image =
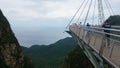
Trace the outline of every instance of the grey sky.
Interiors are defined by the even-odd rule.
[[[76,11],[83,0],[0,0],[0,7],[5,15],[9,21],[13,30],[19,41],[21,45],[29,47],[30,46],[34,44],[50,44],[62,38],[69,36],[68,34],[64,33],[63,33],[66,26],[69,22],[71,18],[75,12]],[[108,0],[112,2],[112,6],[117,14],[119,14],[120,8],[118,8],[119,4],[120,4],[120,0]]]

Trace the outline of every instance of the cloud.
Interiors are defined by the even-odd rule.
[[[1,4],[0,5],[2,10],[5,12],[6,16],[14,16],[19,19],[21,20],[22,19],[29,20],[27,19],[38,18],[44,18],[42,17],[47,18],[52,18],[50,17],[54,18],[59,17],[72,16],[74,12],[73,13],[73,9],[76,5],[72,3],[74,1],[70,0],[41,0],[37,1],[29,0],[13,0],[11,1],[7,0],[3,0],[1,1],[0,2]]]
[[[7,18],[9,20],[13,30],[14,30],[16,35],[22,44],[23,45],[27,45],[27,46],[32,44],[33,43],[49,43],[54,41],[58,38],[58,39],[63,38],[63,36],[61,37],[61,32],[65,30],[64,29],[69,22],[71,18],[79,7],[83,0],[0,0],[0,7]],[[120,14],[120,8],[118,7],[120,2],[120,0],[109,0],[113,9],[114,10],[116,14]],[[90,21],[92,20],[93,10],[93,5],[92,7],[89,15],[89,19]],[[84,13],[88,10],[87,9],[86,7],[85,10],[80,20],[81,21],[83,21],[85,17],[86,14]],[[52,41],[46,39],[54,37],[55,36]],[[97,17],[97,9],[96,10],[96,20],[98,20]],[[44,38],[44,40],[39,40],[40,38]],[[105,7],[105,9],[104,10],[108,12]],[[39,32],[39,35],[35,35],[38,34]],[[75,21],[77,19],[76,17]],[[41,31],[42,33],[42,34],[40,33]],[[66,36],[66,35],[64,36],[65,38]],[[33,41],[32,43],[30,42]],[[59,36],[59,38],[57,37]],[[97,8],[97,5],[96,7]],[[37,41],[38,40],[40,41]],[[46,42],[47,41],[49,42]]]
[[[73,16],[73,15],[78,8],[81,3],[84,0],[11,0],[13,1],[7,0],[1,0],[0,3],[1,9],[5,12],[6,16],[13,16],[13,17],[15,16],[16,18],[22,20],[20,19],[24,19],[26,20],[31,19],[29,20],[36,18],[49,18],[64,17],[68,17]],[[119,10],[117,6],[118,6],[120,1],[119,0],[113,1],[111,0],[111,3],[115,3],[116,4],[112,4],[114,8],[117,8],[115,9]]]

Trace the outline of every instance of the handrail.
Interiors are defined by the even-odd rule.
[[[120,28],[120,26],[110,26],[113,28]]]
[[[97,27],[94,26],[90,27],[85,26],[81,26],[81,27],[86,28],[96,29],[105,30],[116,31],[120,32],[120,30],[119,29],[109,28]]]
[[[83,27],[83,29],[95,32],[103,34],[112,35],[110,36],[119,37],[120,39],[120,35],[116,34],[110,33],[99,31],[98,30],[108,30],[116,32],[120,32],[120,30],[116,29],[108,28],[97,27],[93,27],[81,26],[82,29]],[[96,28],[97,30],[95,30]]]
[[[84,28],[84,29],[92,31],[103,34],[111,35],[112,36],[119,37],[120,39],[120,35],[109,33],[96,30],[90,29],[88,29]]]

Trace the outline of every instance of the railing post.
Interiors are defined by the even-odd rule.
[[[112,45],[112,47],[110,51],[109,58],[111,58],[114,47],[114,45]]]
[[[95,46],[97,35],[95,35],[95,39],[93,45],[94,46]]]
[[[90,37],[91,32],[88,31],[87,35],[88,37],[88,44],[90,44],[91,36]]]
[[[102,42],[99,53],[101,56],[103,54],[104,46],[105,48],[106,39],[105,35],[103,35],[102,40]]]
[[[80,35],[80,31],[81,31],[80,27],[78,27],[78,38]]]

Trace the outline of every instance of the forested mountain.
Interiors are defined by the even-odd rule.
[[[4,15],[3,14],[1,10],[0,11],[0,68],[33,68],[31,61],[31,60],[25,57],[19,44],[18,41],[13,32],[8,21]]]
[[[33,46],[29,48],[23,47],[24,53],[31,58],[32,58],[35,66],[35,68],[62,68],[63,66],[65,56],[67,56],[67,55],[71,50],[72,49],[77,45],[76,43],[72,38],[68,37],[64,39],[62,39],[53,44],[47,45],[33,45]]]
[[[110,16],[108,19],[109,23],[112,25],[120,26],[120,15],[113,15],[115,16]]]

